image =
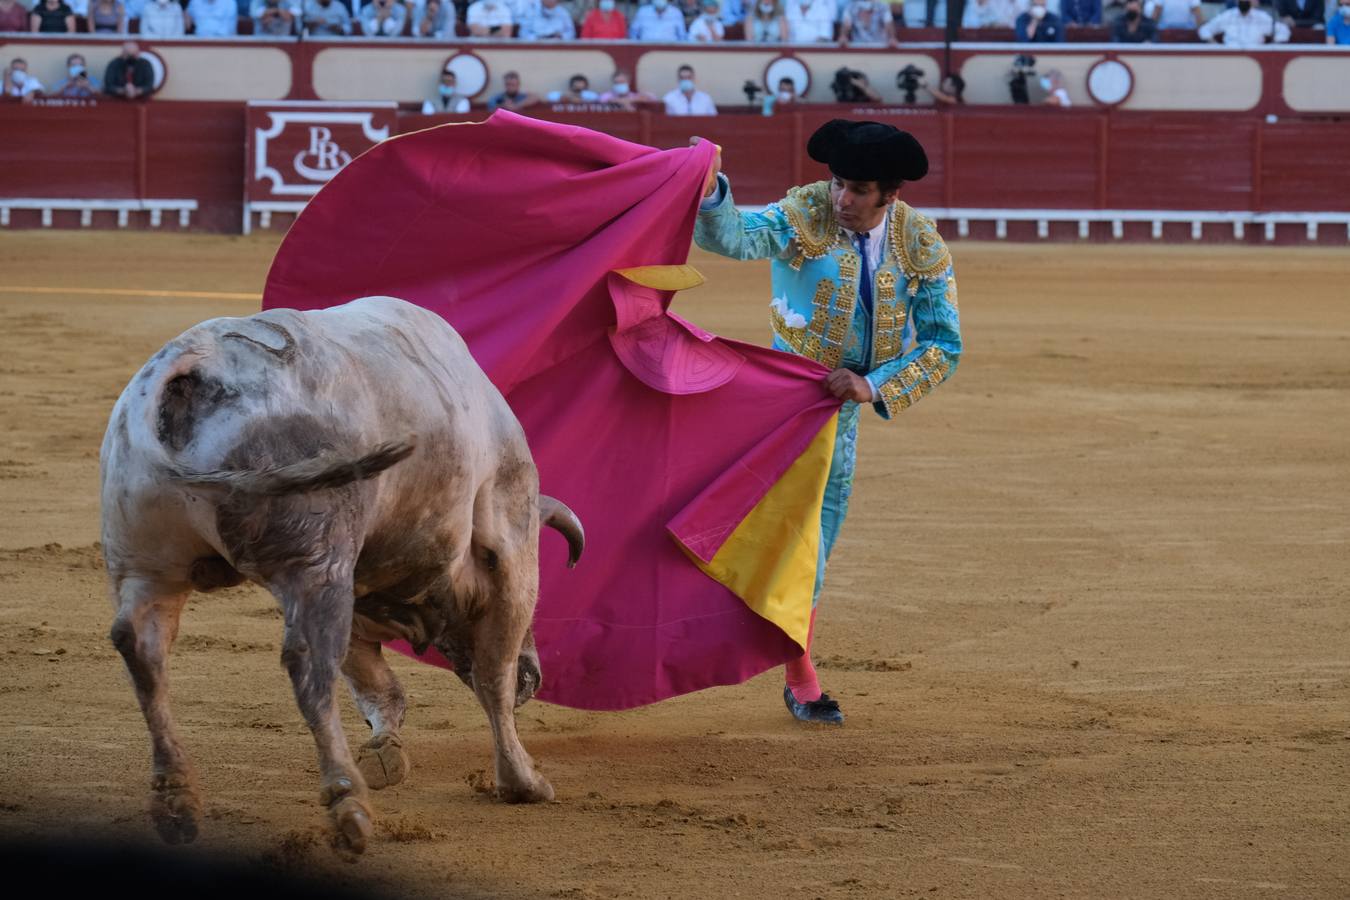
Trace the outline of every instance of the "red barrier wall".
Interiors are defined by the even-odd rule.
[[[1335,118],[1282,119],[1271,125],[1258,116],[1237,114],[1169,114],[1047,109],[965,108],[957,110],[880,110],[873,113],[914,133],[928,149],[931,165],[929,178],[906,187],[906,200],[921,208],[1321,211],[1350,211],[1344,167],[1350,156],[1350,127]],[[73,107],[0,105],[0,197],[131,198],[196,198],[193,228],[236,233],[240,230],[244,158],[243,108],[237,103],[152,103]],[[542,117],[574,123],[658,147],[683,146],[691,135],[702,135],[723,145],[725,166],[741,203],[764,203],[779,198],[788,186],[824,177],[824,169],[804,155],[805,138],[822,122],[857,110],[822,106],[769,118],[751,114],[682,119],[649,113],[542,113]],[[412,115],[400,117],[397,130],[406,132],[453,119]],[[14,212],[15,226],[36,224],[36,217]]]

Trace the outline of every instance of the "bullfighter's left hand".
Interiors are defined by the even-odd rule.
[[[839,368],[830,373],[824,380],[824,385],[829,392],[836,397],[861,403],[871,402],[873,397],[871,383],[866,379],[847,369]]]

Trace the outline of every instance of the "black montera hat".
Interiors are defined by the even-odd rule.
[[[921,145],[912,135],[893,126],[871,121],[858,122],[842,119],[835,119],[821,126],[808,140],[807,151],[811,158],[828,166],[832,174],[844,179],[860,181],[917,181],[928,173],[928,159]]]

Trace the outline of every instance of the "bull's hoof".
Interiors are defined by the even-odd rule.
[[[182,774],[171,774],[154,776],[150,798],[149,811],[157,831],[165,842],[174,845],[191,843],[198,835],[201,806],[195,787],[190,777]]]
[[[496,793],[498,798],[508,803],[528,803],[547,802],[553,800],[555,795],[551,785],[543,776],[533,772],[531,780],[527,783],[517,785],[511,784],[505,779],[499,779]]]
[[[363,853],[372,830],[371,814],[366,805],[354,796],[348,796],[339,800],[329,808],[334,831],[334,847],[341,855],[358,855]]]
[[[368,787],[373,790],[379,790],[401,783],[406,777],[410,767],[410,761],[400,738],[397,734],[388,733],[375,736],[360,747],[357,757],[356,764]]]

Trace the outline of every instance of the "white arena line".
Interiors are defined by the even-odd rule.
[[[245,300],[261,301],[263,295],[254,293],[136,289],[67,288],[40,286],[8,286],[0,285],[0,293],[66,294],[115,296]]]

